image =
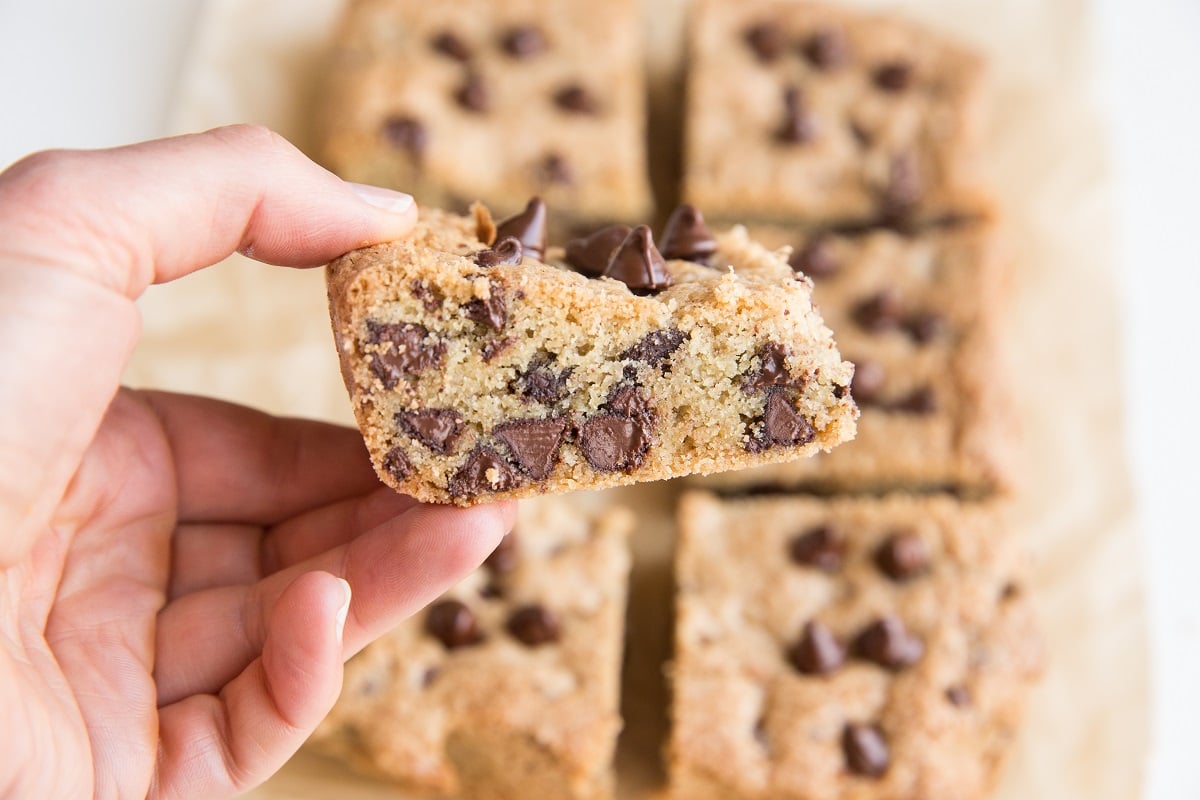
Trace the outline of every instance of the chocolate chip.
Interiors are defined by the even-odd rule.
[[[818,69],[825,71],[832,70],[845,65],[849,62],[849,53],[845,37],[840,29],[832,28],[822,28],[815,32],[805,41],[802,49],[804,54],[811,64]]]
[[[562,88],[555,93],[553,98],[556,105],[561,109],[568,112],[580,114],[596,114],[598,104],[594,97],[584,87],[577,84],[572,84]]]
[[[942,336],[946,330],[946,320],[939,312],[925,311],[913,315],[907,322],[907,327],[910,334],[918,343],[926,344]]]
[[[874,141],[874,136],[865,126],[857,121],[850,122],[850,131],[856,142],[861,148],[866,149],[870,148]]]
[[[516,341],[511,337],[505,337],[503,338],[486,340],[481,347],[481,358],[485,363],[489,363],[495,358],[509,348]]]
[[[800,385],[803,381],[798,381],[787,371],[786,360],[790,354],[790,349],[783,345],[775,342],[768,342],[760,347],[757,354],[760,364],[757,370],[744,378],[741,385],[742,390],[748,394],[753,394],[774,387],[794,387]]]
[[[469,74],[464,82],[455,92],[455,98],[460,107],[472,112],[483,113],[490,109],[490,94],[481,77],[475,74]]]
[[[881,571],[897,582],[907,581],[926,573],[930,567],[931,555],[926,541],[913,532],[901,532],[889,536],[878,548],[875,553],[875,562]]]
[[[832,574],[837,572],[842,568],[845,545],[842,537],[836,528],[828,524],[821,524],[795,537],[788,543],[788,552],[792,561],[801,565],[814,567],[824,572]]]
[[[431,334],[425,327],[412,323],[382,323],[368,321],[368,341],[374,344],[391,343],[392,347],[386,351],[371,354],[370,369],[383,383],[386,389],[392,389],[405,374],[418,374],[440,363],[446,351],[446,343],[435,338],[431,343],[426,343]]]
[[[516,532],[510,532],[502,538],[497,546],[484,562],[484,566],[495,573],[507,573],[515,569],[520,559],[518,540]]]
[[[888,182],[884,188],[881,197],[881,205],[885,220],[893,222],[904,219],[919,202],[923,193],[923,183],[920,172],[920,166],[916,153],[910,149],[895,155],[890,166]]]
[[[717,241],[706,224],[702,213],[695,207],[689,204],[681,204],[674,209],[668,219],[662,233],[660,250],[666,259],[681,259],[706,264],[717,250]]]
[[[418,157],[424,153],[428,143],[428,135],[425,127],[417,118],[402,115],[388,117],[384,122],[382,128],[382,134],[386,142],[393,147],[406,150],[414,157]]]
[[[478,323],[486,325],[497,332],[506,326],[508,319],[507,301],[503,287],[498,281],[489,281],[489,294],[487,298],[476,299],[464,304],[463,309],[468,318]],[[516,241],[510,237],[501,242],[498,249]]]
[[[580,429],[579,444],[585,458],[594,470],[602,472],[630,471],[640,466],[651,443],[641,420],[612,413],[601,413],[590,418]]]
[[[483,640],[475,615],[468,606],[458,600],[443,600],[430,606],[425,617],[425,631],[438,640],[448,649],[452,649],[477,644]]]
[[[620,354],[620,359],[643,362],[650,366],[656,366],[665,361],[689,338],[687,334],[675,328],[670,328],[652,331],[646,335],[634,345]]]
[[[540,261],[544,260],[546,245],[546,220],[547,216],[545,203],[539,197],[533,197],[528,202],[524,210],[498,223],[496,230],[496,241],[500,242],[506,238],[511,237],[518,240],[524,252]]]
[[[815,119],[807,110],[801,91],[796,86],[789,86],[784,93],[784,113],[782,122],[775,132],[776,141],[786,144],[800,144],[810,141],[816,137],[818,131]]]
[[[421,680],[422,688],[427,688],[434,683],[436,679],[440,676],[441,671],[438,667],[434,666],[426,669],[423,674]]]
[[[470,48],[456,35],[450,31],[443,31],[434,38],[431,43],[434,50],[455,60],[462,62],[468,61],[471,56]]]
[[[405,453],[400,447],[396,446],[388,450],[383,459],[383,469],[398,482],[404,481],[411,472],[412,466]]]
[[[893,615],[888,615],[878,619],[863,629],[855,638],[852,645],[854,654],[888,669],[895,670],[910,666],[918,661],[924,653],[924,646],[920,639],[909,633],[901,619]]]
[[[910,86],[913,76],[913,69],[911,64],[903,61],[895,61],[881,65],[874,71],[873,80],[876,86],[882,90],[893,93],[902,92]]]
[[[521,263],[524,251],[522,243],[515,237],[509,235],[501,239],[498,235],[496,244],[491,248],[479,251],[474,256],[474,261],[479,267],[489,268],[504,264],[513,265]]]
[[[472,496],[487,492],[504,492],[520,484],[520,477],[513,467],[492,448],[480,444],[468,457],[462,466],[450,480],[448,489],[453,497]]]
[[[506,32],[502,39],[502,48],[511,56],[517,58],[527,58],[538,54],[544,51],[547,45],[545,38],[539,29],[533,26],[517,26]]]
[[[566,383],[575,367],[568,367],[558,373],[551,367],[552,359],[535,357],[524,372],[518,374],[516,379],[517,389],[524,399],[549,405],[562,401],[566,393]]]
[[[641,225],[633,229],[613,254],[604,272],[604,276],[619,280],[636,294],[649,294],[666,289],[673,283],[661,254],[655,246],[652,233],[649,226]]]
[[[799,413],[783,391],[773,390],[768,393],[765,405],[761,434],[747,446],[753,453],[779,446],[795,446],[808,443],[815,438],[816,432],[810,423]]]
[[[567,428],[567,422],[563,416],[544,419],[529,419],[512,421],[496,426],[493,431],[496,437],[508,446],[519,468],[534,480],[545,480],[550,474],[558,459],[558,453]]]
[[[539,164],[538,171],[539,179],[546,184],[571,184],[574,180],[573,171],[567,161],[559,154],[552,153],[546,155]]]
[[[453,410],[443,409],[408,411],[396,414],[396,420],[408,434],[437,453],[444,454],[449,453],[464,427],[462,416]]]
[[[620,384],[613,389],[605,403],[603,410],[628,418],[640,423],[644,433],[652,431],[656,421],[656,415],[648,397],[637,387],[631,384]]]
[[[425,310],[432,313],[436,311],[440,308],[444,298],[439,292],[427,286],[419,280],[415,279],[410,282],[410,290],[414,297],[421,303]]]
[[[871,404],[876,403],[880,400],[886,380],[886,373],[883,366],[879,362],[868,360],[860,360],[856,362],[854,375],[851,382],[851,393],[854,399],[861,404]]]
[[[560,638],[560,625],[555,615],[543,606],[534,604],[516,609],[508,618],[506,626],[508,630],[514,637],[527,646],[534,647],[555,642]]]
[[[971,705],[971,697],[969,691],[963,686],[957,684],[946,689],[945,695],[948,701],[953,705],[957,707],[966,707]]]
[[[776,26],[769,22],[764,21],[747,28],[743,34],[744,41],[752,50],[761,63],[769,63],[777,59],[783,52],[788,44],[782,31]]]
[[[1000,597],[1001,600],[1006,601],[1012,600],[1020,594],[1020,588],[1018,584],[1010,581],[1005,583],[1001,590]]]
[[[590,277],[601,277],[613,255],[632,231],[629,226],[617,224],[603,228],[584,238],[578,238],[568,241],[565,250],[565,256],[568,263],[579,272]]]
[[[903,304],[900,292],[893,287],[888,287],[861,301],[852,310],[852,316],[861,327],[871,333],[880,333],[899,327],[903,317]]]
[[[795,250],[789,260],[789,264],[793,269],[815,279],[821,279],[829,277],[837,273],[841,265],[834,252],[831,239],[828,235],[819,234],[814,236],[801,248]]]
[[[840,667],[845,660],[845,651],[828,628],[815,620],[807,623],[804,628],[801,639],[789,652],[789,661],[802,673],[812,675],[826,675]]]
[[[928,386],[922,386],[913,390],[907,395],[893,403],[891,407],[893,410],[922,415],[929,415],[935,413],[939,409],[936,396],[932,388]]]
[[[876,725],[855,723],[848,723],[843,730],[842,747],[848,769],[855,774],[872,778],[882,777],[889,769],[890,757],[887,742],[882,730]]]

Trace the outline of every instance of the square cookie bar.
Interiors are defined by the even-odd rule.
[[[818,499],[797,496],[721,501],[707,494],[690,494],[681,504],[672,727],[669,754],[671,797],[680,800],[795,800],[959,798],[977,800],[988,795],[1020,723],[1024,696],[1041,669],[1042,653],[1020,578],[1017,549],[991,507],[962,504],[946,496]]]
[[[695,13],[689,42],[683,197],[719,220],[797,220],[813,224],[918,221],[982,213],[988,207],[975,174],[984,100],[982,61],[973,52],[910,20],[826,4],[780,0],[702,0]]]
[[[1016,433],[998,327],[1005,309],[1009,275],[1000,240],[989,223],[904,233],[881,229],[859,234],[806,234],[789,228],[756,228],[754,237],[770,247],[792,246],[791,265],[814,280],[814,299],[845,357],[857,365],[851,392],[862,411],[855,442],[800,463],[783,464],[705,479],[714,487],[741,488],[755,485],[828,491],[875,491],[893,488],[944,488],[975,497],[1008,488],[1012,483]]]
[[[382,481],[420,500],[466,505],[491,499],[590,489],[751,466],[810,456],[852,437],[858,412],[848,392],[853,367],[840,359],[831,334],[812,307],[809,281],[795,279],[784,258],[750,241],[742,228],[712,238],[697,218],[667,235],[668,253],[706,250],[708,265],[662,257],[647,226],[606,228],[546,257],[575,267],[546,265],[536,257],[545,251],[542,204],[535,199],[522,214],[496,225],[480,206],[474,218],[427,211],[411,238],[350,253],[329,266],[330,315],[354,412]]]
[[[516,528],[482,567],[437,601],[364,650],[347,664],[342,696],[313,739],[318,748],[421,793],[504,800],[535,797],[598,800],[612,796],[614,744],[620,728],[618,693],[629,555],[626,541],[633,515],[620,506],[589,514],[581,500],[554,498],[522,503]]]
[[[323,101],[320,159],[344,179],[395,187],[414,194],[421,204],[462,209],[477,199],[504,214],[516,212],[522,199],[539,193],[559,211],[559,223],[641,220],[652,212],[645,153],[645,83],[637,0],[590,3],[579,0],[464,0],[452,3],[421,0],[353,0],[339,29]]]

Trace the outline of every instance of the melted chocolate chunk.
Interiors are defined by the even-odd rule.
[[[524,252],[540,261],[544,260],[546,245],[546,220],[547,216],[545,204],[538,196],[530,199],[523,211],[498,223],[496,230],[496,241],[501,242],[509,236],[518,240]]]
[[[785,144],[800,144],[808,142],[816,137],[818,130],[815,119],[807,110],[801,91],[796,86],[789,86],[784,93],[784,115],[780,126],[776,129],[775,136],[776,140]]]
[[[410,291],[417,300],[420,301],[425,310],[432,313],[436,311],[440,308],[444,298],[439,292],[427,286],[419,280],[415,279],[410,282]]]
[[[810,63],[819,70],[828,71],[844,66],[849,62],[849,50],[844,36],[841,30],[836,28],[822,28],[817,31],[805,41],[802,49],[804,54]]]
[[[803,381],[798,381],[787,371],[786,360],[790,353],[790,349],[783,345],[775,342],[769,342],[761,346],[757,354],[761,363],[758,370],[747,375],[742,381],[741,388],[746,394],[754,394],[775,387],[794,387],[802,385]]]
[[[863,629],[854,639],[852,649],[855,655],[875,663],[890,670],[898,670],[915,664],[924,655],[924,646],[921,640],[909,632],[900,618],[893,615],[888,615],[878,619]]]
[[[812,528],[796,536],[789,542],[788,551],[791,560],[800,565],[813,567],[830,574],[837,573],[843,565],[845,545],[842,537],[836,528],[829,524],[823,524]]]
[[[554,94],[554,102],[559,108],[570,113],[587,114],[595,114],[599,105],[591,93],[585,88],[577,84],[573,84],[563,87]]]
[[[470,48],[457,35],[450,31],[442,31],[430,42],[434,50],[452,59],[462,62],[468,61],[471,56]]]
[[[856,362],[854,375],[851,382],[851,395],[860,404],[867,405],[879,402],[886,380],[886,372],[880,363],[869,360],[860,360]]]
[[[880,778],[888,771],[890,756],[886,739],[881,729],[876,725],[849,723],[844,728],[842,739],[842,747],[848,770],[855,774],[872,778]]]
[[[412,466],[403,450],[400,447],[396,446],[388,450],[383,459],[383,469],[398,482],[404,481],[412,471]]]
[[[502,47],[510,56],[523,59],[539,54],[545,50],[547,45],[544,35],[537,27],[527,25],[512,28],[506,32],[502,39]]]
[[[656,366],[667,360],[688,338],[688,334],[674,328],[667,328],[653,331],[644,336],[640,341],[620,354],[620,359],[643,362],[650,366]]]
[[[541,605],[533,604],[516,609],[508,618],[506,626],[512,636],[527,646],[534,647],[555,642],[560,638],[560,625],[555,615]]]
[[[482,79],[479,75],[472,73],[466,77],[464,83],[455,91],[455,98],[460,107],[466,110],[477,113],[484,113],[490,109],[491,102],[490,93]]]
[[[673,210],[666,223],[662,233],[660,250],[664,258],[686,260],[706,265],[717,249],[717,241],[706,224],[702,213],[695,207],[689,204],[681,204]]]
[[[962,708],[971,705],[971,697],[969,691],[964,687],[960,685],[955,685],[946,689],[945,695],[947,699],[952,705]]]
[[[814,620],[805,625],[801,639],[789,652],[789,660],[801,673],[812,675],[825,675],[834,671],[844,663],[845,651],[828,628]]]
[[[743,39],[762,63],[769,63],[777,59],[787,47],[786,37],[778,27],[770,22],[764,21],[747,28],[743,33]]]
[[[368,321],[368,341],[374,344],[391,343],[391,349],[371,355],[370,369],[382,382],[387,389],[391,389],[407,374],[418,374],[439,364],[444,356],[446,348],[445,342],[436,339],[431,343],[425,343],[430,333],[425,327],[412,323],[382,323]]]
[[[944,316],[937,312],[931,311],[925,311],[914,314],[907,322],[907,329],[914,340],[921,344],[927,344],[942,336],[946,330],[946,322]]]
[[[931,556],[926,541],[913,532],[901,532],[892,535],[879,546],[875,553],[875,562],[879,569],[894,581],[903,582],[910,580],[926,573],[930,566]]]
[[[890,166],[888,182],[884,188],[880,198],[881,208],[885,221],[895,223],[902,221],[920,201],[924,190],[918,158],[914,150],[906,150],[894,157]]]
[[[515,569],[520,560],[517,532],[513,531],[503,537],[493,552],[484,560],[484,567],[495,573],[508,573]]]
[[[548,478],[558,459],[559,451],[567,429],[567,420],[560,416],[543,419],[529,419],[512,421],[496,426],[493,431],[494,435],[508,446],[519,468],[532,479],[540,481]]]
[[[603,275],[620,281],[636,294],[651,294],[668,288],[673,282],[665,266],[665,262],[661,254],[655,246],[652,233],[647,225],[635,227],[613,254]]]
[[[579,445],[585,458],[593,469],[600,472],[630,471],[640,466],[650,446],[650,440],[645,428],[640,420],[612,413],[601,413],[590,418],[581,428],[579,434]]]
[[[615,252],[630,234],[631,230],[629,226],[617,224],[603,228],[587,237],[570,240],[565,247],[565,256],[568,263],[579,272],[589,277],[601,277]]]
[[[523,244],[516,238],[510,235],[503,238],[498,237],[497,241],[492,248],[479,251],[474,256],[474,262],[480,267],[489,268],[504,264],[513,265],[521,263],[523,256]]]
[[[639,422],[647,434],[654,429],[656,417],[652,404],[639,388],[632,384],[623,383],[613,389],[604,406],[604,410]]]
[[[443,600],[430,606],[426,613],[425,622],[425,631],[438,640],[449,650],[480,643],[483,639],[475,615],[468,606],[458,600]]]
[[[904,397],[891,404],[892,409],[898,411],[921,415],[929,415],[937,412],[938,408],[936,396],[932,388],[928,386],[923,386],[915,389]]]
[[[538,166],[538,177],[545,184],[571,184],[574,180],[574,174],[570,165],[560,154],[550,153],[545,156]]]
[[[901,61],[893,61],[880,66],[873,72],[873,81],[878,88],[887,92],[894,93],[902,92],[910,86],[913,76],[913,69],[911,64]]]
[[[386,142],[393,147],[406,150],[414,157],[420,157],[424,152],[428,144],[428,134],[424,124],[414,117],[405,115],[396,115],[388,118],[384,121],[382,128],[382,135]]]
[[[500,331],[506,326],[508,319],[507,301],[503,287],[498,281],[489,281],[489,298],[472,300],[462,307],[467,317],[478,323],[486,325],[495,331]],[[504,242],[515,241],[507,238]]]
[[[815,279],[821,279],[829,277],[837,273],[841,265],[834,252],[831,238],[826,235],[818,234],[810,239],[805,246],[794,251],[789,260],[789,265],[795,270]]]
[[[551,365],[552,359],[542,358],[535,358],[529,365],[525,372],[518,374],[516,381],[520,394],[524,399],[549,405],[559,402],[566,394],[566,383],[575,367],[568,367],[560,372],[555,371]]]
[[[903,302],[899,291],[893,287],[889,287],[861,301],[853,308],[852,315],[856,322],[865,330],[872,333],[881,333],[898,327],[903,319]]]
[[[435,452],[442,454],[449,453],[463,429],[464,425],[461,415],[450,409],[434,409],[430,410],[408,411],[396,414],[397,422],[408,434]]]
[[[455,497],[472,496],[487,492],[502,492],[516,487],[520,482],[519,473],[492,448],[480,444],[468,457],[462,466],[451,479],[448,486],[449,493]]]
[[[485,363],[489,363],[495,358],[501,354],[516,341],[511,336],[498,339],[488,339],[481,347],[481,357]]]
[[[776,446],[794,446],[808,443],[815,438],[816,432],[810,423],[795,409],[793,404],[783,392],[773,391],[768,395],[765,407],[763,422],[764,434],[769,447]]]

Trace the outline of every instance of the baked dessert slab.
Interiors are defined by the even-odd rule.
[[[420,793],[497,800],[538,797],[590,800],[612,797],[612,758],[619,728],[618,693],[629,555],[625,541],[633,524],[632,512],[617,506],[590,513],[564,497],[522,503],[516,527],[487,562],[438,601],[368,647],[346,665],[343,696],[313,738],[317,748]]]
[[[404,240],[351,252],[328,267],[331,316],[347,388],[376,469],[385,483],[420,500],[465,505],[497,498],[571,491],[711,472],[809,456],[852,437],[858,412],[847,392],[853,368],[840,358],[830,333],[812,307],[809,282],[795,279],[779,256],[751,242],[742,228],[703,240],[671,234],[672,251],[704,246],[711,266],[662,258],[647,227],[602,231],[563,250],[553,248],[547,257],[588,267],[597,252],[607,267],[598,278],[543,263],[526,254],[545,249],[528,220],[541,219],[535,199],[519,217],[496,224],[480,206],[472,218],[427,210],[414,235]]]
[[[702,0],[693,14],[690,33],[685,128],[683,197],[719,221],[768,220],[804,223],[815,226],[927,220],[984,214],[990,205],[980,189],[976,160],[986,96],[983,62],[974,52],[908,19],[820,3],[779,0]]]
[[[1022,583],[1019,553],[992,506],[960,504],[947,496],[777,497],[722,501],[711,495],[693,492],[681,503],[672,723],[669,757],[671,797],[692,800],[782,800],[984,798],[990,790],[1019,723],[1024,696],[1041,668],[1042,652]]]
[[[752,237],[769,247],[791,247],[790,265],[814,281],[814,300],[846,358],[857,365],[851,391],[862,412],[855,441],[812,459],[705,478],[709,486],[734,489],[755,486],[828,491],[876,491],[901,488],[953,490],[963,496],[981,496],[1012,489],[1018,432],[1001,332],[1011,293],[1009,263],[1002,237],[991,224],[982,223],[909,232],[881,229],[856,234],[808,233],[794,227],[755,227]]]
[[[320,107],[320,160],[345,179],[397,188],[413,194],[422,205],[465,210],[469,203],[479,199],[504,216],[516,212],[523,198],[539,193],[557,210],[556,221],[564,225],[646,219],[652,211],[645,152],[645,82],[637,0],[585,3],[578,0],[466,0],[449,4],[416,0],[352,0],[340,24]]]

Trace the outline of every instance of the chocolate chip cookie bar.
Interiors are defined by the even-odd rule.
[[[611,797],[613,752],[620,727],[618,692],[629,555],[625,540],[632,526],[632,514],[621,506],[590,514],[580,509],[583,503],[551,498],[522,504],[515,529],[481,567],[436,602],[366,649],[347,664],[342,697],[314,737],[316,746],[422,793],[502,800],[536,797],[593,800]]]
[[[704,262],[664,259],[648,226],[605,228],[546,255],[557,267],[537,260],[545,250],[545,207],[535,198],[522,213],[496,224],[481,206],[471,218],[428,210],[411,238],[350,253],[329,266],[329,292],[334,332],[355,413],[380,477],[399,491],[425,501],[467,505],[496,498],[573,491],[731,469],[809,456],[852,437],[858,412],[848,393],[853,367],[840,359],[831,335],[811,305],[809,281],[795,279],[782,257],[750,241],[742,228],[712,238],[700,219],[676,218],[663,239],[669,255],[707,249]]]
[[[819,3],[778,0],[702,0],[692,20],[685,118],[684,198],[719,220],[801,220],[814,225],[917,221],[979,214],[987,208],[975,170],[984,94],[982,60],[967,49],[907,19]]]
[[[1023,699],[1041,667],[1042,652],[1021,582],[1019,556],[993,507],[961,504],[946,496],[859,498],[778,497],[723,501],[703,493],[687,495],[681,505],[672,729],[669,751],[671,797],[690,800],[784,800],[982,798],[991,790],[1020,720]]]
[[[646,168],[644,74],[637,0],[613,0],[604,3],[552,0],[429,2],[422,0],[354,0],[347,9],[338,33],[324,97],[320,159],[344,179],[400,188],[427,205],[464,210],[471,201],[481,200],[501,214],[515,213],[522,198],[539,193],[557,210],[556,222],[564,224],[639,220],[649,216],[652,204]]]
[[[757,228],[753,236],[768,247],[791,246],[790,266],[814,281],[814,299],[846,358],[857,365],[850,391],[862,411],[856,439],[845,446],[802,462],[777,465],[705,479],[714,487],[764,486],[840,491],[877,491],[892,488],[950,489],[971,496],[985,495],[1012,486],[1016,431],[1007,391],[1008,383],[998,328],[1006,302],[1006,260],[997,233],[988,223],[906,233],[881,229],[859,234],[806,233],[786,228]]]

